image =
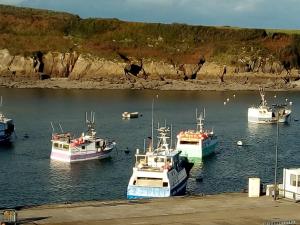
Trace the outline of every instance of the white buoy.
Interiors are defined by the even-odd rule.
[[[285,101],[287,102],[288,100],[286,97]]]
[[[238,141],[237,142],[238,147],[239,146],[243,146],[243,142],[240,140]]]
[[[227,102],[229,102],[229,100],[231,99],[227,98]]]
[[[290,106],[293,104],[291,100],[289,103]]]
[[[225,100],[224,105],[226,105],[226,101]]]
[[[274,99],[275,98],[278,96],[274,95]]]
[[[236,96],[234,93],[233,95],[234,99]]]

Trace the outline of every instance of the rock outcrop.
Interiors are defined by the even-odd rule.
[[[110,60],[88,54],[80,54],[74,51],[66,53],[54,52],[49,52],[45,54],[38,52],[31,56],[11,55],[7,49],[2,49],[0,52],[0,76],[13,77],[11,78],[26,77],[31,79],[52,78],[67,78],[70,80],[89,80],[102,81],[104,80],[116,83],[121,83],[126,81],[135,82],[139,79],[164,81],[167,79],[180,80],[207,79],[211,77],[218,80],[219,78],[224,83],[224,75],[229,76],[235,76],[246,73],[266,73],[270,74],[274,73],[283,75],[284,67],[280,62],[267,59],[259,58],[254,60],[245,58],[239,60],[236,66],[224,65],[219,65],[213,62],[206,62],[204,58],[200,58],[198,62],[194,64],[180,64],[176,65],[162,61],[154,61],[149,59],[145,59],[139,64],[131,60],[130,63],[121,61],[117,59]],[[139,70],[135,72],[130,69],[136,64]],[[223,74],[223,79],[220,78],[220,74]],[[128,74],[133,77],[128,79]],[[129,69],[128,65],[132,66]]]

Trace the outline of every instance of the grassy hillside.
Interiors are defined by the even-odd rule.
[[[288,59],[293,56],[293,64],[299,66],[300,39],[298,35],[299,31],[290,31],[255,29],[248,29],[225,27],[192,26],[184,24],[171,24],[126,22],[115,19],[82,19],[78,16],[65,13],[0,5],[0,48],[7,48],[14,54],[32,54],[37,51],[59,51],[63,52],[75,50],[79,52],[89,53],[108,58],[117,58],[117,52],[121,52],[133,57],[146,58],[185,63],[195,63],[200,55],[204,55],[206,59],[224,64],[235,63],[240,57],[269,57],[277,59],[284,58]]]

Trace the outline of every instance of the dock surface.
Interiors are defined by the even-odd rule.
[[[275,201],[271,197],[265,196],[257,198],[249,198],[247,194],[243,193],[229,193],[216,195],[177,197],[160,199],[140,200],[129,201],[125,200],[117,201],[99,201],[83,202],[68,204],[59,204],[25,208],[18,211],[19,222],[22,224],[48,224],[59,225],[63,224],[70,225],[77,225],[81,224],[94,225],[99,224],[103,225],[120,224],[124,225],[131,224],[170,224],[174,225],[185,224],[226,225],[235,224],[248,225],[257,224],[261,225],[266,224],[300,224],[300,203],[281,199]]]

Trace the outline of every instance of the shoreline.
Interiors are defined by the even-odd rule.
[[[223,83],[219,83],[218,80],[190,80],[186,81],[178,80],[167,80],[163,81],[153,80],[146,80],[140,79],[133,83],[128,81],[121,80],[116,82],[106,80],[100,81],[86,80],[82,81],[78,80],[71,80],[67,78],[53,78],[45,80],[33,80],[11,79],[2,77],[0,80],[0,86],[8,88],[37,88],[60,89],[91,89],[102,90],[100,89],[119,90],[162,90],[167,91],[171,90],[178,91],[257,91],[260,87],[264,87],[266,91],[300,91],[300,81],[295,81],[287,84],[270,82],[266,80],[263,84],[264,85],[251,83],[247,84],[229,80],[229,79]]]

